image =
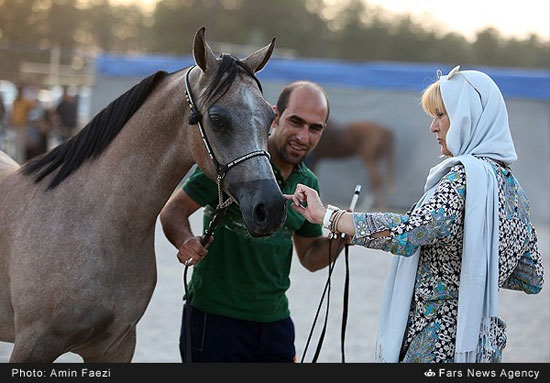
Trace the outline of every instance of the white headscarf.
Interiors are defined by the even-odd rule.
[[[456,71],[453,76],[441,76],[440,83],[442,96],[450,121],[450,127],[446,137],[447,148],[455,157],[465,155],[483,156],[509,164],[517,160],[517,156],[514,147],[508,123],[508,116],[505,103],[499,88],[489,76],[479,71]]]
[[[433,194],[439,181],[456,164],[463,163],[466,173],[466,196],[462,261],[460,277],[455,362],[487,361],[490,356],[488,352],[492,347],[488,334],[490,323],[498,314],[498,242],[499,238],[498,185],[496,176],[488,163],[475,157],[487,157],[509,164],[517,159],[509,128],[506,107],[500,91],[492,79],[484,73],[476,71],[460,71],[458,66],[447,75],[440,78],[441,94],[451,123],[446,138],[447,148],[454,155],[431,169],[424,189],[425,193],[416,206],[422,206]],[[397,362],[405,333],[408,314],[413,293],[420,249],[408,259],[398,256],[393,258],[386,286],[378,331],[377,357],[378,361]]]

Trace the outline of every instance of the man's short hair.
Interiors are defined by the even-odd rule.
[[[288,101],[293,90],[299,87],[304,85],[308,85],[318,90],[324,96],[327,106],[327,113],[325,122],[327,122],[329,117],[330,111],[329,101],[323,88],[317,84],[313,82],[307,81],[296,81],[289,84],[284,87],[280,94],[276,104],[277,110],[280,117],[288,105]]]

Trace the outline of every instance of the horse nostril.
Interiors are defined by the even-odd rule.
[[[263,203],[258,203],[254,209],[254,216],[256,220],[258,223],[262,223],[266,221],[267,216],[265,207]]]

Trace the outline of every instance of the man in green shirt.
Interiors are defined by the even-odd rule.
[[[328,266],[328,239],[322,236],[322,227],[308,222],[292,209],[287,209],[287,219],[282,228],[269,237],[253,238],[246,231],[238,205],[232,204],[217,227],[207,249],[200,244],[200,236],[194,236],[190,228],[189,216],[204,205],[204,231],[212,218],[218,199],[216,184],[198,169],[186,180],[183,187],[167,203],[160,216],[164,232],[171,243],[179,249],[177,257],[181,263],[190,262],[194,267],[186,299],[190,302],[192,362],[291,362],[295,361],[294,327],[290,314],[286,292],[290,285],[289,277],[294,243],[301,264],[312,272]],[[287,85],[281,93],[275,107],[275,117],[268,143],[273,171],[283,193],[292,194],[298,182],[319,190],[317,178],[302,162],[306,155],[317,145],[325,128],[329,113],[328,99],[321,87],[314,83],[300,81]],[[185,323],[181,323],[180,348],[182,359],[185,354]],[[334,257],[340,250],[334,242],[332,252]]]

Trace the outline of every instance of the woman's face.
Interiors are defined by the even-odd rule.
[[[438,112],[434,118],[430,126],[430,131],[435,134],[438,142],[441,147],[441,154],[448,156],[453,156],[453,154],[448,150],[446,142],[446,138],[448,130],[449,130],[450,122],[449,118],[446,112]]]

